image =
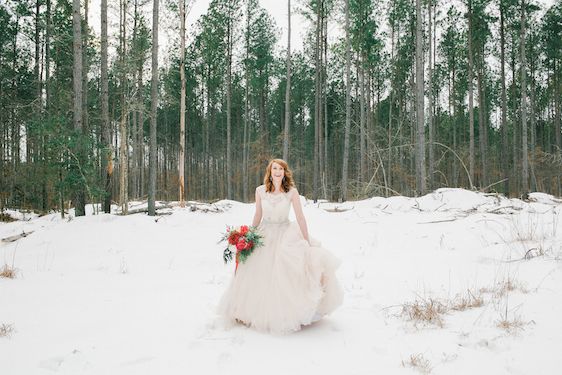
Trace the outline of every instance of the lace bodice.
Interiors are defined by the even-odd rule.
[[[262,224],[276,224],[289,222],[289,213],[291,205],[291,198],[295,191],[295,188],[286,193],[279,193],[273,194],[266,192],[264,184],[256,189],[261,198],[262,208]]]

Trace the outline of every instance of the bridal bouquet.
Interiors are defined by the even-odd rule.
[[[223,253],[223,259],[225,263],[232,260],[233,254],[235,252],[236,268],[237,268],[239,262],[245,262],[247,258],[251,255],[255,248],[262,245],[262,236],[257,232],[257,228],[244,225],[239,227],[234,227],[228,226],[226,232],[218,243],[226,241],[228,244]]]

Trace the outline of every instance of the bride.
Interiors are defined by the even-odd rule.
[[[291,171],[286,162],[280,159],[272,159],[267,167],[263,185],[256,188],[255,197],[256,209],[252,225],[258,226],[258,230],[263,237],[263,246],[257,248],[247,260],[240,264],[219,304],[219,313],[229,323],[241,323],[261,331],[276,333],[285,333],[298,330],[304,325],[308,325],[334,310],[342,303],[343,291],[336,278],[335,272],[341,262],[309,235],[298,192],[294,185]],[[287,220],[292,205],[298,223]]]

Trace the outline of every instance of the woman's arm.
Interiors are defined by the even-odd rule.
[[[252,224],[254,227],[259,225],[261,221],[262,217],[261,197],[258,191],[259,187],[257,187],[255,193],[255,201],[256,209]]]
[[[300,200],[300,196],[296,188],[294,188],[291,199],[293,207],[296,217],[298,223],[303,237],[306,241],[310,243],[306,220],[304,216]]]

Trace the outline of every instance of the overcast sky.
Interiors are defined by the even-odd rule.
[[[177,0],[160,0],[160,29],[159,39],[160,51],[159,55],[162,62],[166,56],[169,39],[178,37],[179,31],[179,25],[177,15],[172,15],[164,4],[173,2]],[[278,49],[285,48],[287,41],[287,0],[258,0],[259,4],[273,17],[280,33]],[[307,0],[291,0],[292,12],[292,21],[291,50],[302,50],[304,36],[306,28],[310,27],[309,23],[304,17],[300,15],[297,8]],[[188,39],[193,35],[192,28],[199,18],[207,11],[210,0],[186,0],[189,2],[187,20],[187,33]],[[109,0],[109,34],[110,42],[113,46],[117,45],[119,15],[118,4],[117,0]],[[99,37],[100,34],[100,0],[90,0],[89,23]],[[338,22],[331,21],[329,25],[328,35],[331,43],[342,31]],[[144,12],[150,29],[152,26],[152,0],[145,0]],[[445,9],[451,4],[460,3],[460,0],[446,0],[441,2],[440,8]],[[556,0],[533,0],[547,8],[553,4]],[[114,52],[115,48],[110,46],[110,53]],[[344,1],[340,0],[338,4]]]
[[[273,17],[280,32],[280,36],[279,43],[286,47],[287,35],[287,0],[258,0],[261,6]],[[291,0],[291,5],[293,9],[291,26],[291,50],[302,49],[302,43],[307,22],[301,15],[296,13],[295,9],[300,1]],[[160,0],[160,27],[159,42],[161,53],[161,57],[166,48],[170,33],[178,33],[179,29],[179,23],[174,30],[177,19],[172,20],[171,17],[166,17],[166,12],[168,12],[164,7],[163,3],[171,0]],[[191,29],[200,17],[207,12],[210,0],[189,0],[189,9],[186,21],[188,39],[192,34]],[[109,38],[113,40],[113,44],[117,43],[119,14],[117,1],[108,0],[110,8],[108,11],[109,23]],[[89,13],[89,24],[98,36],[100,35],[100,0],[90,0]],[[152,0],[144,8],[148,23],[150,29],[152,26]]]

